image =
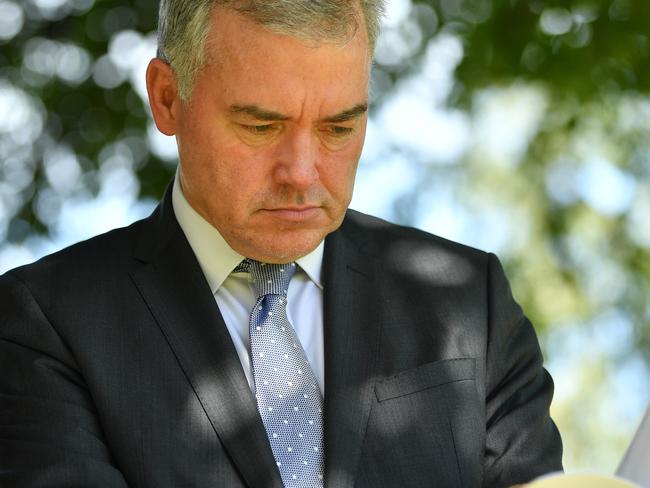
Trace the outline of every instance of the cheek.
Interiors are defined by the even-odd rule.
[[[241,149],[241,145],[237,145],[232,136],[223,124],[209,123],[201,119],[192,121],[179,139],[179,150],[184,166],[191,166],[193,172],[196,179],[200,179],[202,186],[216,186],[215,190],[222,192],[230,188],[242,187],[245,183],[244,165],[242,161],[247,161],[247,156]]]
[[[320,178],[323,184],[334,198],[338,200],[348,200],[352,192],[358,163],[359,150],[350,151],[345,154],[338,154],[325,159],[320,172]]]

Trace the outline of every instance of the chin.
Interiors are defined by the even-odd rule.
[[[266,256],[266,262],[275,263],[286,263],[295,261],[306,255],[307,255],[316,249],[319,243],[316,243],[312,246],[295,246],[278,248],[267,251]]]
[[[277,237],[270,242],[266,241],[268,245],[259,247],[259,255],[263,256],[263,261],[271,263],[285,263],[294,261],[314,251],[322,241],[327,234],[319,231],[318,235],[312,236],[308,238],[291,235],[294,233],[286,233]]]

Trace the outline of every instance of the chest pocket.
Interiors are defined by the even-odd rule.
[[[476,365],[474,358],[460,358],[438,361],[426,364],[380,381],[375,386],[375,394],[379,402],[401,397],[454,382],[475,379]]]
[[[478,399],[475,382],[477,361],[473,358],[458,358],[429,363],[381,380],[375,384],[375,401],[371,410],[357,487],[396,486],[450,488],[464,488],[476,486],[472,475],[468,480],[467,473],[461,473],[460,466],[468,464],[461,462],[465,448],[458,445],[457,430],[459,422],[464,423],[477,417]],[[478,459],[473,459],[470,465],[479,465]]]

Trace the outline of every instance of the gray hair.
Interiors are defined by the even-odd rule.
[[[159,14],[158,37],[158,57],[170,64],[176,74],[181,98],[186,101],[190,98],[196,73],[206,65],[205,43],[209,33],[209,18],[213,9],[218,6],[230,7],[251,18],[258,23],[276,32],[311,41],[343,41],[352,37],[361,24],[360,12],[366,27],[370,50],[373,51],[380,29],[380,23],[383,12],[385,0],[190,0],[161,0]]]

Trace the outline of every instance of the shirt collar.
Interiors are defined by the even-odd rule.
[[[245,257],[233,250],[217,230],[193,209],[185,197],[181,188],[178,172],[173,182],[172,199],[173,209],[178,222],[186,237],[192,249],[207,280],[213,295],[220,287],[234,269]],[[321,273],[324,246],[322,241],[315,250],[295,261],[307,275],[322,290]]]
[[[322,240],[317,248],[310,253],[298,259],[296,262],[300,268],[304,271],[314,284],[322,290],[323,288],[320,277],[321,277],[321,273],[324,245]]]

